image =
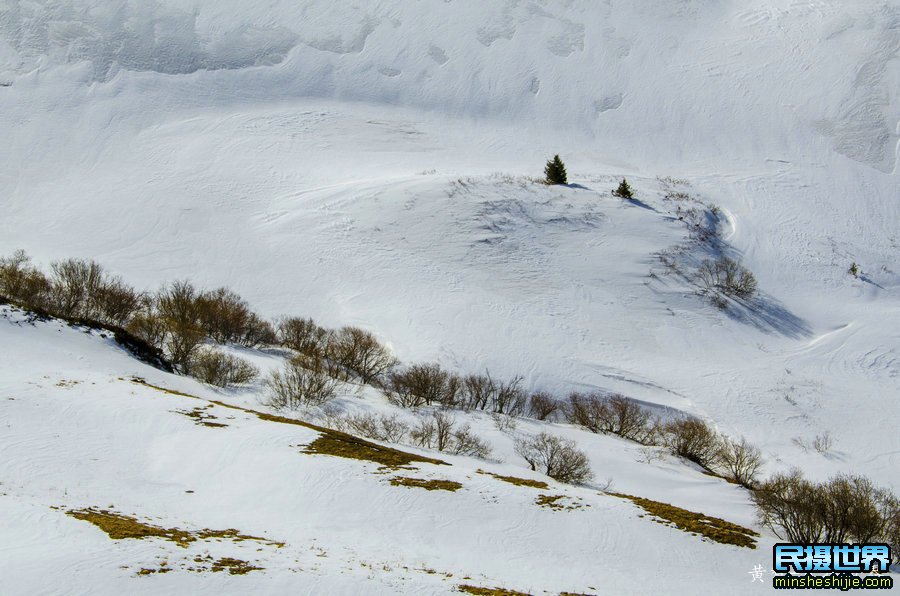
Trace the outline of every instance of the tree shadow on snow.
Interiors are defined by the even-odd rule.
[[[731,300],[728,307],[725,311],[730,318],[738,322],[753,326],[767,333],[775,333],[795,339],[810,338],[813,333],[809,323],[800,317],[792,313],[775,299],[767,295],[760,294],[748,301]]]
[[[885,290],[885,288],[867,276],[862,274],[860,276],[859,274],[859,279],[864,282],[874,286],[880,289]]]
[[[625,199],[625,201],[635,206],[643,208],[651,211],[656,212],[656,209],[649,205],[635,198],[631,198],[629,199]]]

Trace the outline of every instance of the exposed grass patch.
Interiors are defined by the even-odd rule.
[[[539,489],[548,489],[549,485],[545,482],[537,480],[526,479],[510,476],[505,476],[481,470],[477,470],[477,473],[491,476],[499,480],[518,486],[524,486]]]
[[[579,502],[581,500],[576,497],[576,500],[568,503],[561,501],[564,499],[571,499],[564,495],[549,495],[543,494],[538,496],[535,502],[537,505],[559,511],[568,510],[575,510],[585,508],[587,506]]]
[[[608,493],[614,496],[630,500],[655,517],[657,522],[680,529],[691,534],[702,536],[719,543],[728,544],[755,549],[756,545],[755,537],[760,536],[757,532],[728,521],[683,509],[669,504],[624,494],[616,493]]]
[[[196,396],[175,390],[155,385],[148,382],[143,378],[139,377],[131,377],[129,380],[133,383],[151,388],[164,393],[204,401],[208,401]]]
[[[224,557],[215,561],[209,569],[213,572],[221,572],[226,571],[232,575],[245,575],[251,571],[262,570],[262,567],[255,566],[246,561],[228,557]]]
[[[445,462],[437,459],[421,456],[392,448],[379,445],[355,436],[298,420],[241,407],[214,400],[205,400],[199,397],[153,385],[140,378],[133,378],[132,382],[174,395],[196,399],[231,409],[251,414],[262,420],[303,427],[321,433],[319,437],[304,449],[303,453],[330,455],[344,458],[371,461],[388,468],[397,469],[406,467],[414,463],[427,463],[437,465],[450,465]]]
[[[242,534],[237,529],[217,530],[206,529],[190,531],[177,528],[165,528],[140,521],[134,517],[95,508],[66,511],[67,515],[94,525],[103,531],[113,540],[130,539],[158,538],[171,541],[184,548],[195,541],[215,539],[239,542],[250,540],[278,547],[283,547],[284,543],[253,536]]]
[[[138,576],[145,576],[153,574],[164,574],[173,570],[167,566],[162,566],[158,568],[144,568],[140,569],[137,573]]]
[[[214,422],[217,418],[205,411],[213,406],[206,406],[204,407],[198,407],[191,410],[178,410],[176,412],[192,419],[194,423],[201,426],[219,428],[226,427],[229,425],[222,423]]]
[[[442,490],[454,492],[460,489],[463,485],[457,482],[445,480],[435,480],[421,479],[406,477],[396,477],[390,479],[390,484],[394,486],[404,486],[409,487],[422,488],[430,491],[435,490]]]
[[[412,463],[428,463],[438,465],[448,465],[443,461],[416,455],[391,448],[378,445],[353,436],[335,431],[330,431],[323,434],[305,448],[302,452],[312,454],[330,455],[345,458],[371,461],[392,469],[408,468]]]
[[[468,585],[460,585],[456,588],[461,592],[478,596],[531,596],[530,594],[516,591],[499,588],[486,588]]]

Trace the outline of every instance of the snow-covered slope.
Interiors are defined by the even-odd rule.
[[[220,401],[241,402],[240,396],[224,397],[193,381],[164,373],[137,362],[110,340],[54,322],[29,322],[24,315],[2,306],[0,317],[0,357],[7,366],[0,382],[0,407],[5,427],[0,439],[0,511],[7,548],[0,564],[6,593],[161,593],[444,594],[461,585],[516,589],[536,594],[565,591],[628,594],[690,592],[693,586],[728,586],[729,593],[747,593],[746,571],[765,559],[771,538],[761,538],[758,550],[713,543],[660,524],[626,500],[598,492],[597,488],[563,486],[530,471],[496,436],[490,439],[509,460],[504,464],[436,454],[449,465],[415,464],[412,469],[383,470],[373,462],[302,453],[319,434],[308,428],[260,419],[250,412],[228,408]],[[637,463],[635,448],[622,441],[568,429],[590,453],[594,470],[620,478],[611,489],[661,499],[752,526],[753,514],[743,490],[664,458],[650,465]],[[188,531],[233,529],[283,546],[253,540],[201,539],[182,547],[159,538],[110,540],[101,530],[68,514],[92,508],[125,515],[151,525]],[[392,486],[389,481],[397,476],[457,482],[463,486],[454,492]],[[211,572],[210,562],[228,557],[262,568],[242,576]],[[479,471],[547,481],[547,489],[512,485]],[[561,496],[558,504],[572,509],[555,510],[537,504],[540,495]],[[646,556],[657,572],[646,574],[633,564]],[[488,437],[490,421],[472,417],[477,431]],[[359,408],[360,398],[347,395],[341,403]],[[192,397],[159,390],[153,384],[197,396]],[[715,565],[721,574],[712,578],[705,567]],[[203,425],[189,415],[202,408]],[[140,570],[156,570],[144,578]]]
[[[731,436],[745,436],[764,450],[768,472],[798,464],[814,478],[852,469],[900,491],[900,274],[897,270],[900,251],[900,6],[889,0],[756,0],[562,1],[388,0],[358,4],[318,1],[0,1],[0,254],[23,247],[41,263],[72,256],[94,258],[144,289],[178,277],[236,289],[264,315],[303,314],[328,325],[359,324],[377,333],[406,361],[437,360],[460,371],[525,376],[529,387],[557,392],[601,388],[705,417]],[[722,313],[692,294],[692,288],[661,273],[656,253],[686,241],[677,201],[665,199],[668,175],[687,181],[676,189],[722,210],[724,241],[761,282],[757,308]],[[576,187],[552,189],[527,182],[555,152],[563,155]],[[623,175],[635,185],[640,203],[624,203],[609,193]],[[825,455],[798,446],[827,431],[835,444]],[[607,476],[630,477],[632,468],[623,465]],[[853,261],[863,268],[859,279],[846,274]]]

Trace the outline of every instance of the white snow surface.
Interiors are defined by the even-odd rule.
[[[457,371],[525,376],[526,386],[558,393],[601,389],[704,417],[729,436],[744,436],[764,450],[767,474],[796,465],[814,479],[854,470],[900,492],[900,59],[900,5],[894,0],[751,0],[563,1],[386,0],[374,2],[248,1],[0,0],[0,255],[23,247],[41,264],[68,257],[94,258],[146,290],[178,277],[237,290],[264,316],[301,315],[331,326],[357,324],[375,332],[405,361],[437,361]],[[248,418],[227,429],[204,429],[169,411],[189,405],[117,379],[135,374],[202,396],[219,395],[188,380],[160,375],[83,333],[0,322],[0,402],[4,407],[0,480],[4,578],[12,572],[16,593],[201,593],[443,593],[465,576],[528,592],[648,593],[636,573],[659,593],[750,592],[747,570],[770,560],[767,535],[753,552],[708,543],[639,518],[632,505],[587,489],[557,488],[591,501],[591,508],[564,514],[530,506],[533,495],[472,473],[481,463],[462,460],[432,473],[461,480],[467,489],[445,495],[390,486],[361,467],[296,454],[313,434]],[[157,554],[160,545],[112,543],[95,529],[48,506],[107,505],[190,527],[232,527],[289,543],[284,551],[265,553],[267,572],[238,577],[177,573],[135,579],[134,566]],[[761,291],[753,309],[718,310],[660,270],[654,253],[684,242],[687,234],[659,176],[686,180],[676,188],[722,210],[727,249],[757,275]],[[598,478],[613,477],[615,489],[754,525],[746,493],[672,462],[648,466],[631,444],[562,427],[588,449]],[[555,152],[569,167],[571,187],[546,187],[529,182]],[[504,435],[480,421],[506,465],[526,474]],[[827,431],[835,444],[825,455],[797,446]],[[626,175],[640,202],[624,202],[609,193]],[[387,407],[372,395],[344,402]],[[453,572],[454,580],[404,567]],[[332,554],[315,558],[312,539]],[[863,269],[859,279],[846,273],[852,261]],[[487,494],[520,507],[489,504]],[[640,573],[646,555],[655,572]]]
[[[583,487],[564,486],[528,469],[513,451],[511,437],[496,429],[489,415],[456,414],[494,447],[493,462],[420,451],[452,465],[415,464],[414,469],[386,473],[375,463],[301,453],[318,433],[306,428],[262,420],[252,414],[208,403],[209,399],[261,410],[258,387],[222,394],[189,379],[160,372],[133,359],[110,338],[57,322],[34,322],[17,310],[0,306],[0,357],[12,365],[0,379],[0,410],[5,428],[0,437],[0,514],[4,530],[0,571],[8,594],[214,594],[398,594],[446,594],[460,584],[515,589],[529,593],[691,593],[698,586],[726,586],[730,593],[754,593],[747,572],[767,558],[773,537],[761,537],[757,550],[713,543],[656,522],[628,501],[599,491],[612,490],[664,500],[752,527],[755,518],[746,492],[667,456],[647,460],[641,448],[629,442],[553,424],[552,433],[576,440],[589,454],[598,481]],[[187,530],[236,528],[243,533],[285,543],[281,548],[246,542],[201,540],[185,548],[157,539],[112,541],[96,528],[65,513],[90,507],[136,517],[146,523]],[[195,557],[235,557],[264,569],[241,576],[192,571]],[[347,387],[337,403],[347,411],[393,411],[373,392]],[[390,486],[394,476],[456,481],[463,485],[456,493]],[[476,471],[548,481],[548,489],[515,486]],[[563,496],[561,504],[578,508],[559,512],[535,504],[539,495]],[[207,420],[225,427],[199,426],[183,413],[204,407]],[[547,426],[522,420],[515,432],[533,433]],[[132,380],[136,378],[196,397],[178,396]],[[140,577],[139,570],[169,567],[170,573]],[[643,556],[652,562],[653,574],[633,567]]]

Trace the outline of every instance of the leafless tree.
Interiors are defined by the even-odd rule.
[[[720,443],[719,452],[716,462],[725,472],[728,478],[747,488],[754,488],[757,476],[762,466],[762,458],[760,450],[748,442],[743,436],[740,441],[724,438]]]
[[[585,453],[577,449],[575,442],[562,439],[556,436],[541,432],[538,436],[520,437],[515,444],[516,453],[523,457],[533,470],[542,472],[558,481],[574,484],[579,484],[589,481],[593,476],[588,459]]]
[[[307,368],[305,363],[296,359],[287,363],[282,371],[273,371],[265,382],[270,394],[268,405],[276,409],[296,410],[303,407],[323,405],[335,397],[340,383],[322,368]]]
[[[364,383],[379,385],[382,377],[386,373],[397,364],[397,360],[386,347],[379,342],[375,335],[370,332],[357,327],[344,327],[337,331],[329,346],[328,357],[359,377]]]
[[[532,417],[538,420],[544,421],[552,418],[555,413],[560,409],[560,402],[550,394],[546,392],[534,392],[529,399],[529,411]]]
[[[327,329],[318,325],[310,318],[301,318],[293,317],[280,320],[277,327],[278,339],[281,345],[307,355],[324,355],[326,351],[325,346],[329,339],[329,333]]]
[[[757,282],[754,275],[737,261],[724,257],[714,260],[707,260],[702,263],[696,273],[697,280],[706,291],[744,298],[749,298],[754,294],[757,288]]]
[[[30,257],[23,250],[17,250],[9,257],[0,257],[0,295],[19,302],[33,308],[46,308],[50,285],[49,281],[40,270],[32,265]]]
[[[445,407],[452,407],[457,403],[457,399],[460,389],[460,381],[456,376],[443,369],[436,362],[426,364],[414,364],[403,370],[393,371],[388,374],[384,389],[385,395],[396,405],[403,407],[417,407],[429,405],[441,405]]]
[[[672,421],[664,426],[664,441],[671,453],[689,460],[708,470],[712,470],[719,454],[721,441],[718,433],[704,421],[694,417],[684,417]]]
[[[192,376],[206,383],[220,387],[231,385],[249,383],[258,377],[260,370],[245,360],[225,353],[213,348],[207,347],[198,349],[193,355],[190,367]]]

